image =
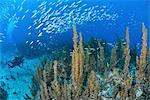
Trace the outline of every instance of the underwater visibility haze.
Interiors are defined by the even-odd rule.
[[[150,100],[150,35],[150,0],[0,0],[0,100],[87,100]]]

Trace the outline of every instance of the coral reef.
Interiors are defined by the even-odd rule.
[[[130,50],[130,45],[129,30],[130,29],[126,28],[126,45],[122,41],[118,41],[113,48],[109,51],[108,47],[107,42],[94,39],[92,42],[84,45],[83,42],[81,33],[77,33],[76,25],[73,26],[73,50],[71,53],[71,60],[54,60],[45,59],[41,60],[41,64],[37,65],[37,70],[33,78],[33,86],[31,90],[32,92],[32,98],[36,100],[38,99],[43,100],[87,100],[85,99],[92,100],[101,100],[105,99],[122,100],[136,100],[134,99],[146,100],[150,99],[150,90],[149,86],[150,80],[150,74],[148,70],[150,69],[150,51],[147,47],[147,30],[143,22],[142,27],[143,39],[141,53],[139,56],[135,51],[137,49]],[[134,67],[135,69],[135,73],[132,73]],[[64,55],[64,59],[65,57],[68,55]]]

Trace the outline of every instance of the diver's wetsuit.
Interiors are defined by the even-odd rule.
[[[23,66],[23,60],[24,62],[23,56],[19,57],[15,57],[12,61],[9,61],[8,65],[10,68],[14,68],[15,66],[19,66],[20,67],[22,63]]]

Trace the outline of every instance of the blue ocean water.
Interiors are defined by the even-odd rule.
[[[142,23],[144,23],[148,30],[150,29],[150,0],[0,0],[0,51],[1,51],[0,55],[1,61],[6,60],[6,61],[12,58],[16,55],[25,55],[29,58],[36,59],[37,55],[41,56],[46,53],[50,53],[58,48],[62,48],[62,46],[66,44],[68,45],[72,45],[72,38],[73,36],[72,25],[76,24],[78,31],[82,32],[84,43],[92,38],[104,39],[109,43],[114,44],[118,37],[124,39],[125,39],[125,28],[129,26],[130,40],[130,46],[133,47],[137,43],[140,49],[141,45],[142,35]],[[148,45],[150,48],[150,41],[149,36],[150,32],[148,31]],[[17,99],[10,99],[11,100],[17,100]],[[22,99],[18,99],[19,100],[24,100]]]
[[[149,26],[149,0],[125,0],[121,1],[117,0],[96,0],[92,1],[88,0],[84,0],[78,4],[74,4],[78,6],[76,7],[69,8],[74,2],[78,2],[78,0],[70,0],[62,1],[63,3],[57,6],[57,2],[59,2],[60,1],[51,0],[49,1],[45,0],[45,7],[44,6],[40,8],[38,6],[44,1],[28,0],[29,1],[21,0],[2,0],[1,3],[3,5],[1,8],[2,12],[1,17],[1,32],[5,35],[7,34],[6,38],[12,38],[4,41],[8,42],[8,40],[12,41],[15,43],[21,43],[19,42],[25,43],[27,39],[28,40],[37,40],[38,31],[42,29],[40,29],[34,30],[34,27],[39,25],[39,23],[33,25],[33,22],[38,19],[40,19],[44,13],[42,14],[38,13],[35,17],[36,18],[31,18],[33,14],[36,10],[40,10],[44,9],[46,13],[49,9],[49,8],[53,9],[47,14],[51,14],[53,11],[60,14],[49,16],[49,20],[49,21],[54,22],[50,18],[56,17],[56,22],[60,22],[57,18],[61,18],[60,19],[64,25],[53,24],[60,28],[52,31],[55,31],[54,32],[58,31],[54,37],[52,32],[48,35],[47,36],[47,32],[42,32],[44,33],[42,41],[47,42],[45,41],[52,42],[51,44],[58,44],[63,42],[61,41],[66,41],[71,42],[72,37],[71,30],[72,32],[71,24],[73,20],[73,19],[81,20],[81,22],[76,21],[78,29],[83,33],[83,36],[86,36],[85,40],[87,40],[92,37],[102,38],[107,40],[107,41],[111,42],[115,41],[115,40],[117,36],[121,37],[125,37],[124,31],[125,27],[129,27],[130,31],[130,37],[132,40],[131,45],[140,42],[141,36],[141,24],[143,21],[148,28]],[[64,6],[68,6],[62,11],[61,12],[61,8],[66,7]],[[48,5],[48,2],[52,2],[53,5]],[[29,33],[34,33],[29,36],[27,34]],[[31,29],[27,29],[30,27],[28,26],[33,26]],[[53,39],[48,39],[51,35]],[[85,19],[86,15],[90,18]],[[91,12],[96,14],[95,15],[90,14]],[[85,3],[86,7],[82,7]],[[41,28],[47,27],[45,26],[44,25]],[[71,11],[74,11],[70,14]],[[79,10],[77,11],[74,10]],[[56,42],[53,41],[58,41]]]

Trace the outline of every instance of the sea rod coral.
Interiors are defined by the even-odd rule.
[[[149,61],[150,61],[149,57],[150,51],[147,47],[147,30],[144,24],[142,24],[142,33],[143,33],[141,54],[139,55],[137,54],[133,56],[133,52],[130,48],[129,28],[126,28],[126,44],[124,45],[120,41],[119,47],[117,42],[111,51],[106,51],[106,46],[102,41],[98,40],[93,40],[96,42],[91,42],[94,44],[95,48],[90,47],[90,45],[84,46],[82,38],[82,34],[77,32],[75,24],[73,27],[73,49],[71,53],[70,62],[63,61],[59,60],[55,60],[45,59],[40,63],[42,64],[37,65],[37,70],[33,78],[33,87],[31,91],[33,96],[30,98],[41,100],[85,100],[85,99],[92,100],[102,100],[106,99],[111,100],[133,100],[137,99],[142,100],[148,100],[150,97],[150,89],[145,87],[149,87],[149,72],[146,70],[150,67]],[[133,67],[136,67],[136,74],[132,75],[131,72]],[[118,58],[118,52],[123,52],[121,56],[123,58]],[[131,61],[132,58],[135,57],[136,61]],[[119,66],[116,64],[121,61],[122,61]],[[134,75],[136,80],[133,79]],[[132,64],[135,63],[135,66]]]

